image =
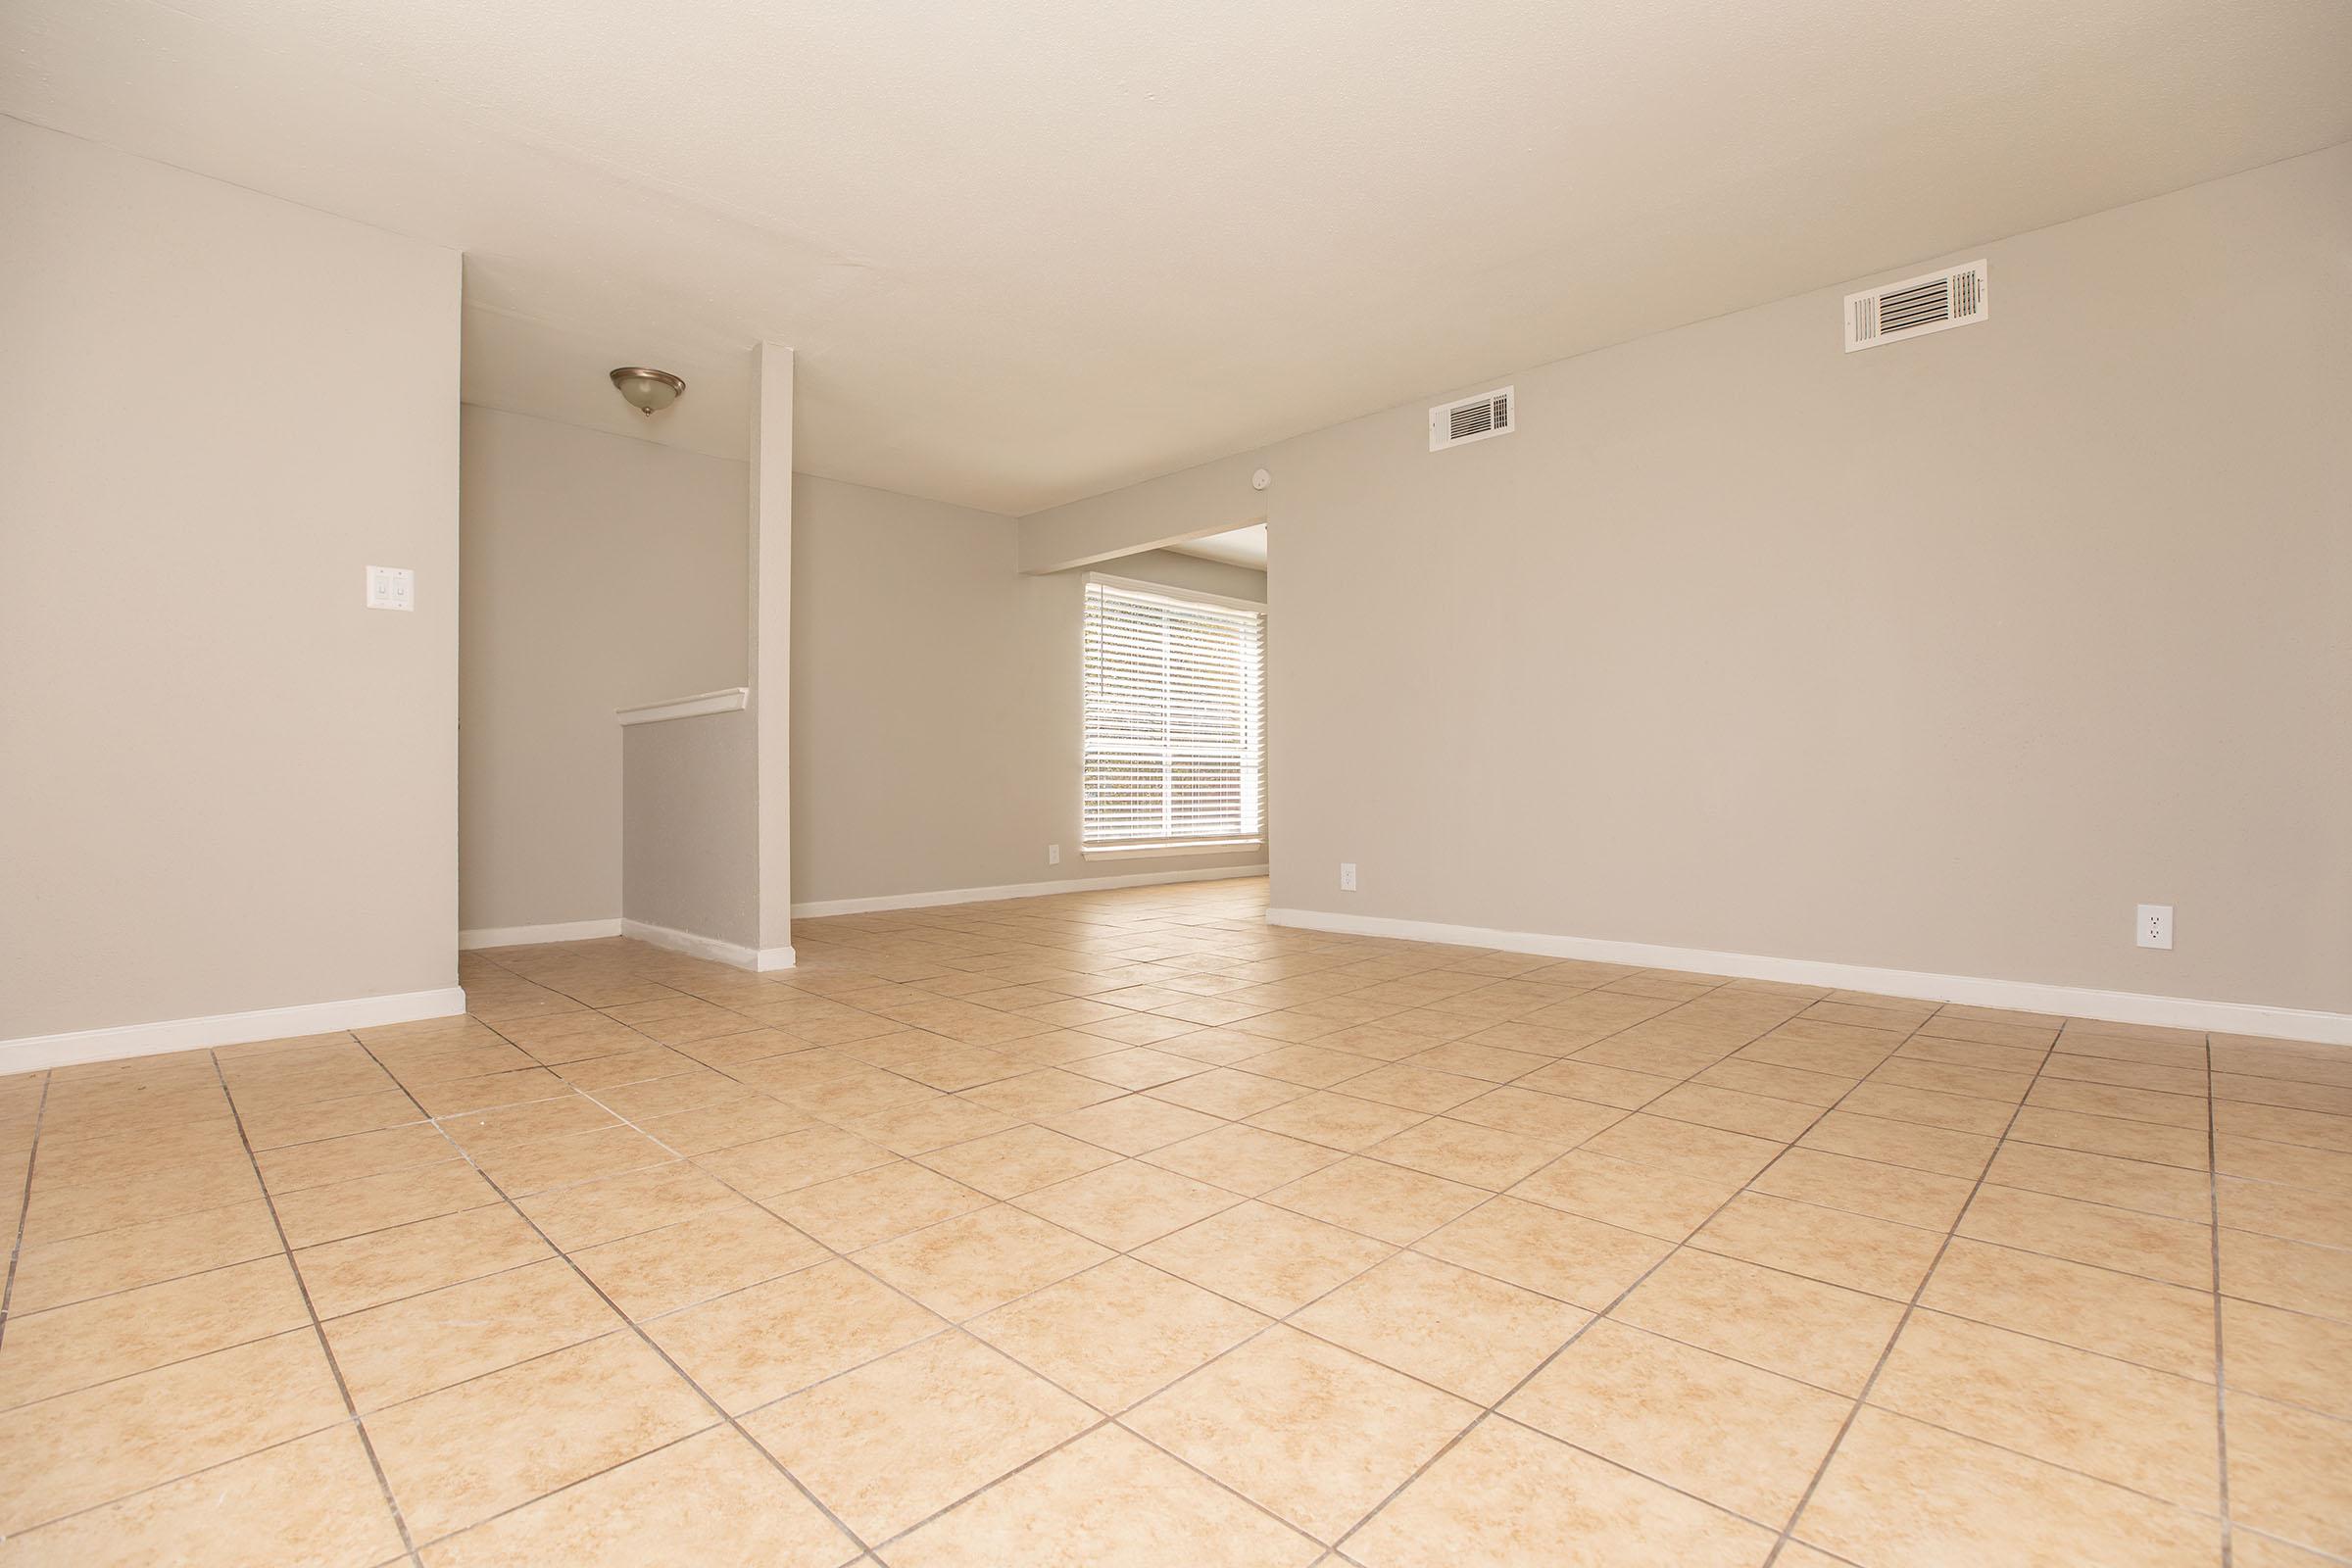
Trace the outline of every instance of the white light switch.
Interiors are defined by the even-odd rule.
[[[366,602],[368,609],[400,611],[414,611],[414,570],[403,568],[368,565],[366,569]]]

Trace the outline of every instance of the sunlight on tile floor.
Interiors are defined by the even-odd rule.
[[[1006,1565],[1919,1564],[2318,1565],[2352,1555],[2352,1052],[1267,928],[1262,879],[804,921],[798,970],[760,977],[617,940],[467,955],[468,1017],[0,1078],[0,1200],[21,1224],[0,1329],[0,1563]]]

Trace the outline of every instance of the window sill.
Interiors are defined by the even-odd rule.
[[[1081,857],[1086,859],[1105,859],[1226,855],[1246,850],[1262,849],[1265,843],[1263,837],[1223,841],[1198,841],[1170,844],[1081,846]]]

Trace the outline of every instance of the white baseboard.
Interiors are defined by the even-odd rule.
[[[1040,882],[813,902],[791,906],[795,919],[997,901],[1077,892],[1152,885],[1266,876],[1269,867],[1260,865],[1183,869]]]
[[[1298,909],[1268,909],[1270,924],[1326,932],[1480,948],[1549,956],[1843,989],[1903,998],[2095,1019],[2352,1046],[2352,1014],[2121,992],[2059,985],[1878,968],[1860,965]]]
[[[459,948],[466,951],[502,947],[579,941],[617,936],[622,933],[622,920],[615,918],[496,928],[463,929],[459,935]]]
[[[0,1041],[0,1074],[399,1023],[462,1014],[466,1010],[466,992],[457,986],[441,989],[260,1009]]]
[[[749,970],[768,972],[794,967],[796,959],[795,950],[788,946],[759,950],[704,935],[624,918],[618,922],[619,934],[672,951]]]

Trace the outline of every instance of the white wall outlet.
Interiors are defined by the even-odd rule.
[[[1056,865],[1060,863],[1061,853],[1059,844],[1054,844],[1048,847],[1048,861],[1050,865]]]
[[[1357,890],[1357,868],[1355,862],[1341,862],[1339,872],[1339,885],[1341,891],[1353,892]]]
[[[414,569],[368,565],[366,569],[366,604],[368,609],[410,612],[414,610]]]
[[[2172,906],[2138,905],[2136,910],[2136,940],[2139,947],[2152,949],[2171,950],[2174,946],[2174,910]]]

